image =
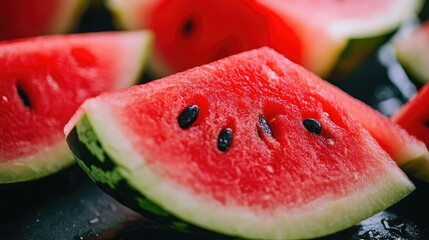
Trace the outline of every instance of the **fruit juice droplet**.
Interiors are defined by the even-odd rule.
[[[388,218],[386,219],[382,219],[381,222],[384,228],[389,231],[394,231],[394,232],[403,236],[404,236],[408,235],[406,233],[405,227],[406,229],[406,224],[398,219],[392,218]]]
[[[382,236],[381,235],[378,231],[374,230],[371,230],[367,231],[361,234],[359,234],[359,239],[381,239]]]
[[[90,224],[95,224],[99,222],[101,220],[97,217],[95,218],[94,218],[90,220],[89,221]]]

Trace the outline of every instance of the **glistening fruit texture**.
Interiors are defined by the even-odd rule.
[[[388,154],[354,116],[347,111],[347,99],[315,75],[268,48],[262,48],[233,56],[149,83],[101,95],[85,102],[66,128],[67,141],[82,167],[92,179],[123,203],[145,214],[153,214],[184,223],[180,226],[196,226],[219,233],[243,238],[266,239],[298,239],[322,236],[347,228],[388,207],[412,191],[415,187]],[[361,114],[373,114],[368,110]]]

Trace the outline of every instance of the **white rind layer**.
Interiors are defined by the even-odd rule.
[[[107,105],[97,99],[91,99],[84,104],[83,108],[102,147],[117,166],[118,170],[129,183],[147,198],[177,217],[198,226],[228,235],[258,239],[295,239],[312,238],[329,234],[349,227],[367,218],[388,207],[413,190],[414,186],[401,170],[390,163],[386,163],[386,171],[374,177],[373,182],[367,183],[367,188],[356,190],[349,196],[338,199],[333,199],[328,197],[319,199],[299,208],[289,209],[281,206],[277,209],[268,213],[260,209],[251,208],[234,204],[223,204],[201,194],[196,194],[190,189],[165,178],[147,165],[144,158],[132,143],[133,136],[124,135],[115,119],[117,118]]]
[[[127,87],[137,82],[142,73],[146,66],[150,55],[151,55],[151,48],[153,40],[153,34],[149,31],[141,30],[139,31],[129,31],[126,33],[130,37],[124,37],[122,42],[123,46],[126,46],[123,51],[123,57],[124,61],[119,61],[115,66],[115,72],[117,72],[117,82],[113,89],[118,89],[122,88]]]
[[[74,162],[73,156],[68,147],[63,137],[59,137],[55,144],[50,145],[43,148],[39,148],[37,152],[30,155],[28,155],[0,164],[0,183],[5,183],[20,182],[40,178],[59,171],[73,164]]]
[[[263,5],[268,6],[286,19],[292,19],[298,27],[293,29],[300,39],[307,41],[303,43],[305,47],[303,50],[303,61],[302,65],[320,76],[329,76],[340,57],[348,45],[349,41],[353,39],[365,39],[387,35],[399,27],[405,22],[413,18],[424,3],[420,0],[392,0],[389,8],[371,16],[364,16],[366,17],[333,20],[323,12],[319,14],[315,8],[315,13],[311,18],[299,12],[299,8],[286,6],[283,8],[278,8],[278,2],[274,1],[266,1],[258,0]],[[317,44],[313,43],[317,40]]]

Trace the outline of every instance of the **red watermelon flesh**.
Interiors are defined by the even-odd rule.
[[[105,171],[117,180],[122,178],[147,198],[173,215],[195,225],[225,234],[248,238],[263,239],[291,239],[312,238],[344,229],[387,207],[406,195],[413,187],[395,163],[373,138],[348,111],[332,90],[323,88],[327,83],[268,48],[263,48],[234,56],[142,85],[104,94],[85,102],[66,130],[67,135],[77,123],[78,132],[85,132],[89,144],[97,143],[102,156],[98,165],[91,159],[80,158],[92,178],[100,183],[106,183],[106,178],[98,166],[106,162],[106,153],[113,162]],[[185,110],[196,104],[200,110],[195,120],[183,127],[178,120]],[[114,179],[110,179],[112,191],[116,191]],[[78,149],[73,142],[69,141],[71,149]],[[84,126],[84,118],[88,119],[90,127]],[[226,137],[225,131],[231,131],[231,138]],[[95,133],[88,134],[91,127]]]
[[[399,125],[395,123],[390,119],[362,102],[354,98],[332,85],[323,83],[317,87],[319,88],[328,89],[336,96],[338,102],[345,102],[347,107],[347,111],[367,129],[380,145],[395,161],[400,167],[408,173],[417,177],[425,181],[429,181],[429,154],[428,149],[422,141],[411,135],[403,128]]]
[[[57,33],[62,33],[68,30],[73,26],[77,24],[78,19],[86,4],[85,0],[14,0],[12,1],[2,1],[0,9],[0,40],[19,38]]]
[[[270,46],[285,54],[288,58],[300,63],[302,62],[302,48],[298,37],[294,31],[268,9],[262,6],[253,6],[247,1],[224,1],[220,5],[218,1],[160,1],[149,15],[148,26],[158,37],[155,43],[156,53],[160,60],[155,63],[161,66],[167,66],[172,69],[166,70],[166,74],[181,71],[237,53],[259,47]],[[168,15],[168,18],[160,17]]]
[[[405,129],[411,134],[415,136],[424,142],[428,148],[429,146],[429,84],[425,84],[417,93],[417,95],[412,98],[403,106],[392,116],[393,121],[397,123]]]
[[[0,119],[1,124],[0,151],[0,182],[9,182],[22,181],[40,177],[56,171],[72,163],[72,158],[64,140],[63,127],[78,107],[86,98],[96,96],[101,92],[128,86],[137,81],[142,69],[150,38],[150,33],[142,31],[118,33],[111,32],[40,37],[0,42],[0,94],[1,98]]]
[[[146,28],[153,30],[156,36],[153,66],[155,72],[165,75],[203,64],[236,53],[264,46],[269,46],[295,62],[322,76],[328,76],[336,70],[343,71],[352,69],[386,39],[403,22],[416,12],[421,4],[420,0],[408,0],[352,1],[312,1],[294,0],[284,1],[274,0],[196,1],[189,0],[171,1],[157,0],[153,1],[139,0],[131,1],[109,0],[109,6],[116,14],[122,26],[129,29]],[[363,45],[357,44],[362,39]],[[352,50],[353,46],[360,50]],[[349,44],[353,38],[354,44]]]

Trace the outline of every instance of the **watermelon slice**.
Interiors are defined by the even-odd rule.
[[[19,38],[48,34],[61,33],[68,31],[77,24],[80,16],[86,7],[88,1],[82,0],[14,0],[12,1],[2,1],[0,9],[0,40]]]
[[[429,81],[429,20],[411,31],[408,31],[394,39],[393,44],[396,50],[396,55],[398,60],[402,65],[412,79],[419,85],[423,85]]]
[[[66,144],[63,131],[64,126],[78,107],[86,98],[95,96],[101,92],[128,86],[136,82],[144,64],[151,37],[150,32],[140,31],[133,32],[110,32],[40,37],[10,41],[0,42],[0,94],[1,98],[0,113],[0,183],[16,182],[38,178],[55,172],[73,163],[73,157]]]
[[[117,17],[117,24],[127,29],[147,28],[154,31],[156,38],[152,70],[162,76],[206,63],[236,53],[264,46],[268,46],[276,50],[295,62],[324,77],[339,78],[359,64],[379,46],[388,39],[397,28],[420,9],[422,0],[410,0],[348,1],[337,1],[291,0],[287,1],[269,0],[246,0],[226,1],[208,0],[204,1],[138,0],[127,1],[117,0],[109,0],[109,6]]]
[[[162,218],[170,225],[184,231],[192,231],[196,226],[219,233],[238,237],[260,239],[293,239],[312,238],[329,234],[353,225],[391,205],[412,191],[413,185],[390,157],[352,115],[348,114],[344,101],[333,92],[323,87],[329,84],[270,49],[262,48],[247,52],[145,84],[104,94],[86,101],[65,128],[68,143],[80,165],[96,183],[126,205],[157,219]]]
[[[396,112],[392,117],[393,120],[413,135],[424,142],[429,149],[429,84],[427,84],[420,89],[415,96],[411,99]]]

